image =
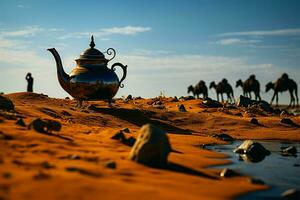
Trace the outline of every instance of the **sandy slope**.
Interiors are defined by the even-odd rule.
[[[224,155],[206,150],[198,147],[202,144],[224,142],[208,136],[215,133],[226,133],[238,139],[280,139],[300,141],[300,129],[281,124],[279,116],[255,116],[265,126],[259,126],[249,123],[250,118],[234,115],[244,110],[233,109],[226,113],[214,108],[203,108],[200,104],[201,100],[193,100],[181,102],[189,112],[184,113],[178,112],[177,102],[172,102],[170,98],[163,99],[167,109],[163,110],[152,108],[151,103],[155,100],[149,99],[133,100],[127,103],[122,100],[117,100],[113,109],[109,108],[105,102],[89,102],[88,105],[94,104],[94,109],[81,109],[75,108],[75,102],[71,100],[55,99],[32,93],[15,93],[7,95],[14,103],[17,111],[27,125],[36,117],[59,120],[63,126],[61,131],[54,136],[45,135],[16,125],[14,120],[9,120],[0,116],[0,131],[4,134],[12,136],[12,140],[0,139],[0,199],[140,199],[231,199],[243,193],[267,188],[263,185],[252,184],[249,177],[238,177],[222,179],[218,178],[219,170],[205,168],[211,165],[228,163]],[[126,127],[130,129],[131,133],[127,133],[127,137],[136,137],[139,128],[144,124],[150,122],[156,124],[168,132],[172,147],[177,151],[170,154],[169,160],[171,164],[168,169],[156,169],[135,163],[127,159],[131,147],[125,145],[110,138],[115,132]],[[107,168],[107,162],[116,162],[116,169]],[[294,117],[293,121],[300,124],[300,117]]]

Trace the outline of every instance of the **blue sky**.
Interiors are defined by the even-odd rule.
[[[208,85],[211,80],[220,81],[225,76],[234,87],[238,78],[247,79],[251,73],[255,73],[257,77],[261,82],[261,88],[264,92],[264,85],[269,81],[275,81],[284,71],[300,84],[300,1],[292,0],[254,0],[250,1],[228,0],[224,1],[208,0],[182,0],[148,1],[144,0],[130,1],[58,1],[53,0],[45,1],[29,1],[1,0],[0,5],[1,9],[0,18],[0,71],[2,76],[0,80],[0,91],[7,93],[26,90],[26,82],[24,77],[28,71],[32,72],[35,79],[34,91],[54,97],[64,97],[68,95],[59,86],[56,76],[55,63],[50,53],[45,50],[50,47],[55,47],[61,55],[66,72],[70,72],[75,65],[74,59],[78,57],[80,53],[88,47],[90,35],[95,34],[96,48],[103,51],[110,47],[116,48],[117,54],[115,60],[111,61],[110,65],[118,61],[128,65],[128,77],[124,83],[126,88],[120,89],[117,96],[131,94],[135,96],[152,97],[159,95],[162,90],[168,96],[179,96],[186,95],[186,89],[188,85],[197,83],[200,79],[205,80]],[[288,93],[281,96],[283,102],[287,102]],[[266,100],[270,100],[271,93],[262,95]],[[236,97],[241,93],[241,89],[235,89]],[[211,90],[208,95],[215,98],[215,92]]]

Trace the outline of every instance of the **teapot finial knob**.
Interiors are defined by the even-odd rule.
[[[93,48],[95,47],[94,38],[92,34],[91,38],[90,47]]]

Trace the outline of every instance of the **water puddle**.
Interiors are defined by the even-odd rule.
[[[244,141],[235,141],[230,144],[226,145],[216,145],[208,146],[207,149],[213,150],[219,152],[229,155],[232,162],[232,164],[220,166],[212,167],[215,168],[222,168],[226,167],[261,180],[271,187],[269,190],[255,192],[242,196],[238,198],[239,200],[258,199],[281,199],[281,193],[288,189],[293,188],[300,189],[300,143],[291,143],[274,141],[270,142],[262,141],[257,141],[260,143],[267,149],[272,153],[259,162],[252,162],[248,159],[244,159],[237,154],[232,151]],[[298,153],[294,156],[283,156],[281,153],[281,149],[290,146],[296,146]]]

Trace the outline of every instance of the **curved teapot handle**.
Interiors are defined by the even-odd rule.
[[[119,82],[119,87],[122,88],[124,87],[124,84],[121,84],[124,80],[126,78],[127,72],[127,65],[124,66],[123,64],[119,63],[114,63],[111,68],[114,72],[115,71],[115,67],[118,66],[120,66],[121,67],[123,71],[123,75],[120,81]]]

